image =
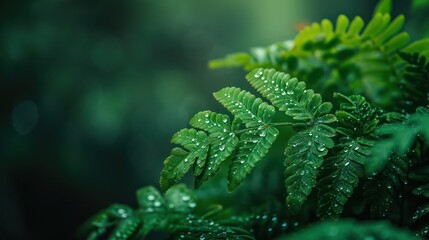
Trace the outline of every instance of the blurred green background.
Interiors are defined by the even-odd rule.
[[[103,0],[5,0],[0,2],[0,113],[0,239],[72,239],[77,226],[92,214],[114,202],[134,205],[134,193],[137,188],[147,185],[157,185],[163,161],[171,149],[170,138],[174,132],[187,126],[187,122],[196,112],[207,109],[223,111],[211,96],[212,92],[229,85],[244,86],[244,72],[240,70],[209,70],[206,65],[209,59],[221,57],[228,53],[247,50],[253,46],[262,46],[293,37],[301,25],[326,18],[335,19],[340,12],[352,17],[359,14],[367,21],[371,16],[376,0],[354,1],[326,0],[270,0],[266,1],[248,0],[165,1],[135,0],[123,1]],[[410,3],[404,1],[395,11],[408,12]]]

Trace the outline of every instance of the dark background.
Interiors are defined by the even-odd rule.
[[[240,70],[210,70],[206,67],[209,59],[221,57],[228,53],[247,50],[253,46],[262,46],[294,37],[300,25],[327,18],[334,20],[341,13],[351,17],[359,14],[367,21],[371,16],[376,1],[306,0],[271,0],[267,1],[249,0],[166,1],[132,0],[127,1],[107,0],[2,0],[0,4],[0,224],[0,239],[72,239],[79,225],[92,214],[114,202],[135,205],[134,193],[140,186],[157,185],[163,161],[171,149],[170,138],[173,133],[185,126],[194,113],[207,109],[221,109],[211,96],[212,92],[229,85],[243,85],[244,72]],[[408,12],[410,3],[402,0],[400,5],[395,5],[394,12]]]

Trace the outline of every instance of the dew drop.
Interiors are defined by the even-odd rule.
[[[196,207],[196,203],[195,202],[191,202],[187,205],[191,208],[195,208]]]
[[[154,204],[155,207],[157,207],[161,206],[161,202],[159,201],[155,201]]]
[[[147,200],[151,201],[155,200],[155,196],[153,195],[148,195],[147,198]]]
[[[190,196],[186,195],[184,195],[183,197],[182,195],[182,200],[185,201],[189,201],[190,200]]]
[[[322,152],[326,150],[325,146],[323,145],[319,145],[317,149],[320,151],[322,151]]]

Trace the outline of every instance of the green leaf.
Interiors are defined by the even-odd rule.
[[[339,218],[347,201],[352,195],[359,183],[359,179],[364,175],[363,166],[370,161],[369,157],[371,152],[371,148],[374,144],[373,130],[378,123],[378,119],[377,110],[368,103],[364,97],[358,95],[346,96],[338,93],[334,93],[334,97],[341,98],[340,109],[336,111],[336,117],[341,125],[336,129],[339,134],[344,135],[339,141],[334,150],[334,155],[325,161],[320,172],[319,191],[318,195],[319,199],[317,213],[320,218],[324,219],[328,218],[335,219]]]
[[[165,205],[165,201],[163,197],[159,191],[155,188],[151,186],[143,188],[137,190],[136,194],[137,200],[141,209],[142,209],[146,212],[162,211],[164,209]]]
[[[234,87],[228,87],[230,88],[225,88],[215,93],[214,94],[215,98],[236,117],[242,120],[242,121],[246,126],[248,128],[255,127],[267,124],[271,121],[271,117],[275,114],[275,108],[267,103],[263,102],[260,98],[256,98],[255,96],[248,92]]]
[[[351,23],[347,33],[349,36],[353,36],[358,35],[365,25],[364,22],[361,17],[358,16],[354,18]]]
[[[411,54],[415,53],[419,53],[419,55],[426,57],[428,60],[429,58],[429,38],[425,38],[416,41],[410,44],[401,51]]]
[[[332,157],[326,159],[322,167],[320,174],[322,177],[318,184],[319,186],[319,190],[318,195],[319,199],[317,213],[318,217],[324,219],[338,219],[344,208],[344,205],[353,193],[359,182],[359,178],[363,175],[362,162],[367,161],[368,156],[365,150],[361,148],[368,148],[366,145],[361,145],[356,141],[344,138],[341,144],[336,146],[338,152]]]
[[[133,239],[134,237],[137,233],[141,224],[142,224],[141,220],[137,217],[136,216],[132,216],[121,221],[112,232],[109,237],[108,239],[111,240],[124,240]]]
[[[246,177],[252,170],[255,166],[257,162],[261,160],[267,153],[269,149],[277,137],[278,133],[279,133],[277,129],[273,127],[268,128],[259,130],[253,130],[243,133],[240,137],[240,141],[238,147],[238,151],[231,163],[229,168],[228,177],[228,190],[233,191]]]
[[[286,203],[291,212],[295,214],[300,210],[302,205],[316,184],[316,180],[318,175],[318,170],[323,162],[323,158],[321,158],[327,154],[329,148],[333,148],[334,144],[331,138],[335,135],[335,131],[332,128],[322,124],[311,126],[299,132],[290,139],[285,152],[286,157],[285,164],[286,168],[285,173],[286,178],[285,183],[287,191]]]
[[[376,173],[383,169],[391,154],[396,154],[400,157],[404,156],[410,149],[416,138],[420,135],[429,141],[429,120],[429,114],[416,113],[411,115],[402,123],[385,124],[377,128],[377,133],[385,138],[376,142],[373,153],[372,160],[366,167],[367,173],[371,174]]]
[[[395,51],[400,48],[406,45],[407,45],[410,40],[410,37],[408,33],[407,32],[403,32],[399,34],[390,39],[384,46],[387,51],[391,52]]]
[[[161,177],[160,181],[162,190],[165,191],[174,184],[178,182],[195,163],[194,172],[196,176],[201,174],[205,165],[208,153],[210,142],[205,132],[192,129],[183,129],[172,136],[172,143],[183,145],[182,146],[189,151],[186,151],[180,148],[175,148],[171,151],[171,155],[164,161],[164,167],[161,173]]]
[[[177,147],[172,149],[171,154],[164,162],[164,167],[161,172],[160,182],[161,188],[164,192],[181,179],[191,167],[194,163],[198,155],[194,152],[188,152],[182,149]]]
[[[212,133],[210,136],[211,140],[211,144],[208,159],[200,176],[199,174],[195,180],[195,186],[198,188],[205,181],[216,174],[219,169],[220,165],[234,152],[239,141],[237,137],[234,132],[230,132],[226,132],[216,133]]]
[[[232,67],[238,67],[242,66],[247,65],[252,62],[252,57],[250,54],[246,53],[236,53],[234,54],[230,54],[225,57],[226,58],[220,59],[215,59],[210,61],[209,63],[209,67],[215,69],[219,68]]]
[[[429,204],[426,203],[418,207],[417,209],[412,216],[412,221],[415,222],[422,219],[423,218],[428,216],[429,210]],[[422,237],[422,238],[428,235],[429,231],[429,225],[426,221],[422,226],[419,226],[419,228],[416,232],[416,234],[418,237]]]
[[[165,199],[167,203],[168,208],[175,211],[175,212],[186,213],[190,213],[194,212],[195,208],[197,205],[197,199],[194,193],[183,184],[179,184],[170,188],[165,194]]]
[[[401,158],[395,155],[392,155],[383,171],[366,182],[364,186],[364,194],[365,200],[370,206],[370,213],[372,217],[379,218],[383,218],[387,216],[391,209],[394,200],[398,194],[398,189],[400,189],[401,185],[408,181],[408,173],[410,165],[409,161],[405,158]]]
[[[374,12],[374,14],[380,13],[384,14],[385,13],[391,13],[392,5],[392,1],[390,0],[380,0],[375,7]]]
[[[340,16],[337,18],[336,28],[335,33],[339,34],[340,33],[345,33],[346,30],[349,24],[349,20],[346,16],[342,15],[338,15]]]
[[[210,137],[212,146],[211,147],[208,161],[210,166],[210,170],[206,170],[206,176],[198,180],[196,185],[199,186],[202,182],[204,180],[216,173],[217,169],[216,165],[218,165],[226,159],[232,151],[234,151],[236,143],[236,138],[234,134],[235,126],[231,126],[231,122],[229,116],[223,114],[219,114],[209,111],[204,111],[196,114],[190,121],[190,125],[196,128],[204,130],[210,133]],[[197,177],[202,174],[206,167],[206,158],[198,158],[198,159],[194,167],[194,175]],[[199,146],[202,150],[209,151],[206,143]],[[216,148],[221,149],[227,148],[225,152],[219,154],[219,151],[216,151]]]
[[[299,240],[308,239],[315,240],[338,239],[378,239],[401,240],[415,240],[414,236],[406,230],[400,229],[392,225],[387,221],[358,222],[353,220],[344,220],[337,222],[324,222],[312,225],[294,234],[278,238],[278,240]]]
[[[383,43],[391,37],[398,33],[402,28],[405,22],[405,18],[403,15],[399,15],[399,16],[395,18],[389,26],[385,29],[377,36],[375,37],[375,41],[380,44]]]
[[[323,103],[320,94],[315,94],[313,90],[306,90],[306,85],[304,82],[300,82],[295,78],[291,78],[290,75],[271,69],[255,69],[246,76],[246,78],[253,87],[265,97],[271,101],[273,105],[283,111],[288,115],[292,117],[296,120],[305,121],[316,122],[320,120],[322,122],[327,120],[326,115],[332,110],[332,104],[328,102]],[[329,122],[333,121],[336,118],[332,115],[329,115]]]

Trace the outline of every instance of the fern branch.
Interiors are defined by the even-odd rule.
[[[228,177],[228,190],[233,191],[244,179],[252,170],[257,162],[261,160],[267,153],[269,149],[278,136],[279,132],[275,127],[269,127],[264,129],[258,131],[258,130],[249,131],[244,133],[240,136],[240,142],[238,146],[238,151],[231,163],[229,168]]]
[[[408,181],[408,173],[410,164],[405,158],[401,158],[395,155],[392,155],[389,160],[385,168],[382,172],[376,176],[370,179],[365,183],[364,188],[364,193],[365,201],[370,204],[370,213],[372,217],[379,218],[385,218],[391,209],[394,199],[398,194],[402,185],[403,184]]]
[[[368,158],[371,152],[370,147],[374,146],[374,141],[371,141],[373,132],[378,122],[376,111],[362,96],[353,95],[349,97],[337,93],[333,95],[342,99],[343,101],[340,105],[340,110],[336,111],[337,118],[341,126],[335,130],[343,136],[335,148],[334,155],[326,160],[323,166],[320,174],[319,189],[318,195],[319,199],[317,213],[320,218],[328,218],[337,219],[342,212],[346,203],[353,193],[359,183],[359,179],[363,176],[363,170],[362,166],[368,162]]]
[[[255,166],[255,164],[263,158],[266,154],[279,133],[277,129],[269,126],[271,119],[275,112],[274,107],[264,102],[260,99],[247,92],[237,88],[225,88],[214,94],[215,98],[228,109],[231,113],[242,121],[247,127],[246,132],[242,133],[240,138],[240,142],[238,147],[238,151],[230,165],[228,175],[228,188],[231,192],[239,185]],[[258,128],[254,130],[248,130],[253,128]]]
[[[336,121],[335,115],[329,114],[332,108],[332,104],[328,102],[322,102],[321,96],[310,89],[306,90],[306,84],[297,80],[296,78],[292,78],[287,74],[270,69],[255,69],[246,76],[250,84],[276,107],[295,120],[305,123],[307,126],[291,138],[286,149],[285,154],[287,157],[285,161],[286,168],[285,172],[286,178],[285,183],[288,194],[286,200],[288,207],[293,213],[297,213],[315,185],[319,169],[323,161],[323,157],[328,153],[328,148],[332,148],[334,144],[331,138],[335,135],[335,131],[326,124]]]
[[[391,154],[396,154],[401,157],[405,155],[411,148],[416,138],[420,136],[426,138],[424,139],[429,140],[429,125],[427,124],[429,121],[429,112],[423,111],[411,115],[402,123],[385,124],[379,127],[377,131],[383,138],[376,143],[373,149],[375,150],[370,163],[366,165],[366,171],[369,173],[376,173],[383,169],[387,162]]]

